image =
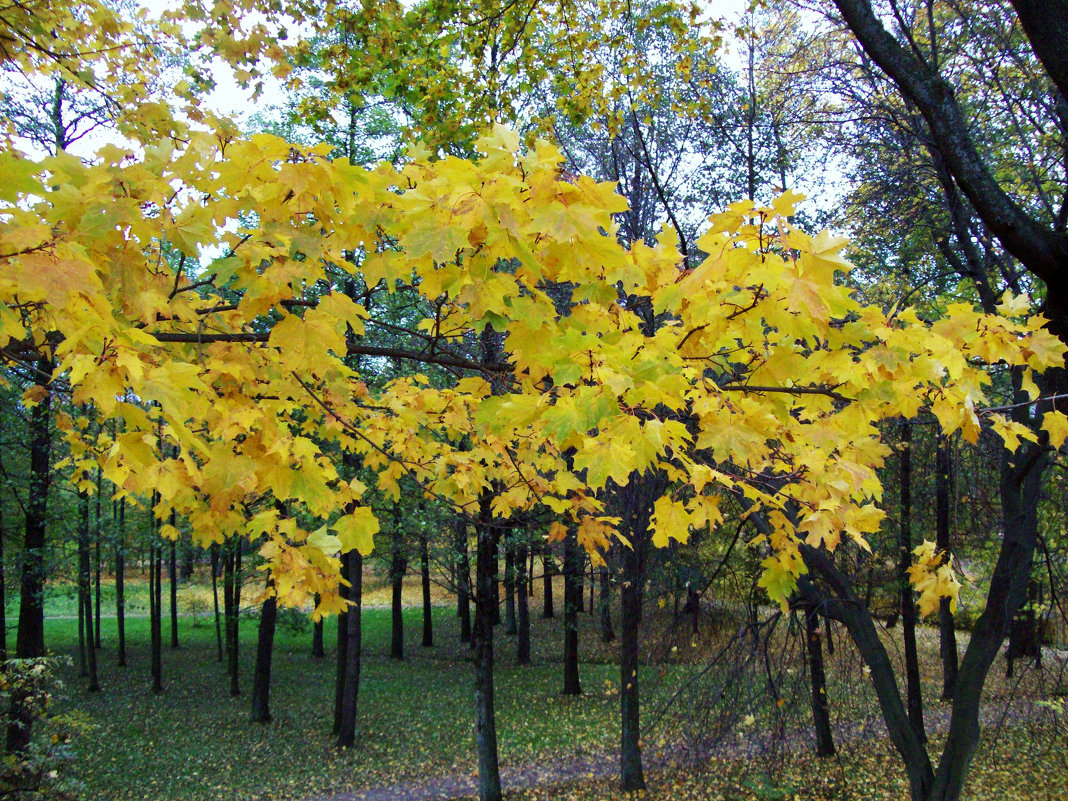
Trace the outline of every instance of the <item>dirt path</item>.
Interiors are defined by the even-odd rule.
[[[609,752],[559,760],[546,764],[534,764],[501,771],[502,788],[506,792],[541,787],[562,786],[589,779],[609,779],[619,774],[618,754]],[[477,796],[477,776],[473,773],[469,775],[454,775],[374,787],[351,792],[312,798],[307,801],[447,801]],[[742,739],[735,736],[697,744],[680,742],[673,747],[642,755],[647,777],[678,768],[698,768],[714,757],[725,759],[751,759],[769,754],[769,747],[754,737]],[[1035,718],[1044,711],[1028,700],[1019,700],[1008,706],[1001,704],[984,707],[979,720],[983,728],[995,728],[1005,725],[1016,725]],[[839,745],[888,736],[883,720],[870,719],[865,721],[838,723],[835,727],[835,742]],[[814,749],[814,736],[809,729],[787,732],[776,748],[796,753]],[[925,727],[929,734],[945,731],[949,726],[950,710],[946,705],[925,712]]]

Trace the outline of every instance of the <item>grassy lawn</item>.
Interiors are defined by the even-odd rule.
[[[389,660],[390,612],[379,605],[365,610],[358,744],[351,752],[337,752],[331,739],[335,626],[327,622],[325,660],[310,657],[311,629],[282,624],[277,632],[271,700],[273,723],[255,726],[248,721],[257,618],[243,617],[241,635],[241,696],[230,698],[223,665],[217,662],[208,588],[184,590],[186,597],[207,593],[207,611],[180,618],[181,649],[169,650],[169,622],[164,619],[164,695],[150,693],[147,618],[128,619],[128,668],[115,667],[115,619],[104,617],[99,661],[102,693],[89,695],[74,666],[64,671],[63,705],[81,710],[93,728],[77,742],[77,768],[91,799],[305,799],[442,776],[474,775],[473,676],[452,606],[435,606],[435,648],[420,648],[421,609],[406,608],[406,661]],[[646,658],[658,654],[661,663],[642,670],[645,752],[668,768],[651,777],[650,798],[725,798],[898,799],[905,794],[899,762],[879,736],[846,743],[841,757],[821,762],[808,757],[807,747],[776,751],[770,730],[803,731],[807,725],[807,676],[803,669],[783,671],[770,691],[755,661],[733,682],[726,681],[741,663],[731,651],[710,670],[709,661],[722,645],[724,630],[705,621],[697,638],[687,628],[663,629],[647,638]],[[618,742],[618,671],[614,647],[599,643],[594,615],[580,615],[583,697],[561,698],[561,621],[540,619],[540,593],[532,605],[533,666],[514,665],[514,640],[498,632],[497,709],[502,773],[559,760],[614,758]],[[1063,798],[1068,747],[1062,715],[1057,726],[1008,727],[985,743],[976,766],[975,798]],[[838,721],[873,714],[872,692],[854,655],[841,639],[835,656],[828,659],[832,712]],[[697,772],[666,760],[686,738],[717,731],[761,758],[722,758]],[[610,777],[512,794],[527,800],[569,797],[591,800],[621,798]],[[46,624],[46,640],[53,652],[77,657],[76,620],[53,616]],[[932,630],[921,630],[929,707],[937,708],[937,641]],[[1004,682],[1000,662],[993,671],[987,695],[994,701],[1011,693],[1045,691],[1026,670],[1022,684]],[[387,598],[372,582],[369,594],[373,605]],[[788,648],[790,638],[780,637],[775,648]],[[418,597],[412,586],[405,594],[410,603]],[[134,582],[131,597],[144,592]],[[1042,787],[1062,789],[1043,796]],[[670,697],[675,703],[660,715]]]

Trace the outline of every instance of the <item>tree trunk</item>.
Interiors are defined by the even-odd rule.
[[[491,527],[490,496],[486,492],[480,500],[480,523],[476,530],[478,539],[476,565],[475,617],[473,634],[475,657],[476,744],[478,753],[479,789],[479,801],[501,801],[502,795],[499,771],[496,729],[493,668],[494,662],[494,612],[498,606],[495,591],[497,568],[496,530]]]
[[[345,668],[341,694],[341,705],[338,730],[338,746],[344,748],[354,747],[355,738],[362,650],[362,576],[363,566],[361,554],[357,551],[351,551],[347,554],[348,560],[349,599],[353,602],[345,616]]]
[[[93,631],[94,621],[91,590],[91,573],[89,503],[89,498],[85,490],[78,492],[79,522],[79,532],[78,536],[79,552],[79,597],[83,612],[80,617],[84,625],[84,636],[80,636],[79,641],[83,648],[87,664],[88,692],[99,692],[100,688],[98,678],[96,652]],[[83,481],[89,478],[83,475]]]
[[[1038,583],[1032,579],[1028,584],[1027,601],[1023,607],[1015,614],[1009,628],[1009,640],[1006,656],[1006,676],[1010,679],[1013,675],[1014,660],[1028,657],[1035,658],[1040,665],[1041,647],[1038,634],[1038,629],[1034,607],[1038,597]]]
[[[162,634],[161,617],[162,595],[161,591],[162,569],[162,547],[159,537],[159,520],[154,518],[154,528],[149,559],[150,587],[150,636],[152,691],[158,694],[163,692],[162,677]],[[158,495],[154,499],[153,510],[158,503]]]
[[[898,579],[900,583],[900,604],[903,634],[907,693],[908,717],[921,742],[926,742],[918,654],[916,640],[916,609],[912,588],[907,571],[911,564],[912,550],[911,525],[911,422],[903,419],[901,432],[899,548],[900,554]]]
[[[269,723],[271,719],[269,700],[273,651],[277,614],[277,597],[272,594],[263,601],[258,629],[257,647],[251,702],[251,723]],[[273,578],[268,574],[267,591],[273,590],[274,584]]]
[[[544,543],[542,553],[543,581],[543,609],[542,616],[545,620],[554,618],[553,588],[552,583],[553,569],[552,557],[549,545]]]
[[[226,637],[227,673],[229,680],[229,691],[231,696],[240,695],[238,656],[239,658],[239,606],[240,602],[239,573],[240,546],[233,538],[226,546],[224,557],[224,618]]]
[[[95,585],[94,625],[94,647],[98,650],[101,646],[101,585],[102,562],[101,549],[101,537],[102,469],[98,466],[96,472],[95,519],[94,517]]]
[[[50,484],[51,431],[50,426],[52,361],[42,358],[36,362],[35,385],[44,391],[41,400],[31,411],[29,417],[30,465],[25,516],[25,546],[22,563],[19,618],[16,642],[16,658],[22,659],[39,657],[45,655],[44,632],[44,584],[47,573],[45,561],[45,537],[47,521],[47,506]],[[16,744],[22,741],[16,736]],[[25,736],[28,744],[28,730]]]
[[[214,610],[214,620],[217,650],[217,660],[220,664],[223,660],[223,642],[220,619],[220,611],[218,591],[219,553],[219,544],[214,542],[211,546],[210,557],[210,564]]]
[[[170,597],[170,648],[179,649],[178,624],[177,581],[177,541],[170,541],[168,573],[169,571]],[[174,515],[172,511],[172,526],[174,522]]]
[[[115,566],[116,608],[116,617],[118,641],[118,664],[121,668],[126,666],[125,609],[125,499],[121,497],[118,501],[117,520],[117,526],[114,561]]]
[[[808,606],[805,610],[806,645],[811,691],[811,705],[816,741],[816,753],[818,757],[832,756],[836,753],[829,715],[829,702],[826,691],[826,680],[819,627],[819,614],[814,606]]]
[[[645,533],[631,531],[632,548],[621,548],[623,573],[620,594],[621,598],[620,637],[620,666],[621,752],[620,775],[622,788],[626,792],[645,790],[640,741],[640,705],[638,680],[639,632],[641,613],[641,586],[644,581],[644,569]]]
[[[577,542],[577,534],[571,525],[564,540],[564,579],[565,585],[564,612],[563,695],[578,695],[582,693],[579,676],[578,659],[578,613],[581,608],[582,558]]]
[[[342,712],[344,704],[345,690],[345,680],[348,663],[347,649],[349,640],[348,625],[348,611],[339,613],[337,620],[336,655],[336,672],[333,735],[340,736],[342,729]],[[349,551],[341,555],[341,568],[343,576],[348,576],[351,571],[350,564],[353,552]],[[340,585],[339,594],[343,600],[350,600],[350,588]]]
[[[83,567],[82,562],[82,545],[81,538],[79,535],[79,546],[78,551],[79,555],[77,587],[78,588],[77,605],[78,649],[78,677],[83,678],[88,676],[86,632],[87,628],[85,621],[86,607],[86,591],[82,578]],[[90,630],[89,637],[92,636]]]
[[[390,658],[402,661],[404,657],[403,612],[403,580],[406,572],[407,566],[402,550],[400,526],[395,522],[392,538],[392,554],[390,571],[392,587],[392,622]]]
[[[324,639],[324,619],[320,617],[317,621],[313,622],[313,630],[311,654],[313,658],[318,659],[325,657]],[[314,597],[315,606],[318,607],[321,597],[317,592]]]
[[[431,595],[431,583],[428,539],[424,530],[420,538],[420,562],[422,593],[423,625],[421,646],[426,647],[433,647],[433,629]]]
[[[504,631],[505,635],[517,635],[516,609],[516,571],[514,546],[506,542],[504,547],[505,555],[505,574],[504,578],[505,598],[505,610]]]
[[[950,549],[950,496],[952,463],[950,445],[945,436],[939,436],[936,456],[936,480],[935,484],[936,506],[936,546],[939,551],[948,553]],[[958,659],[954,617],[950,607],[950,600],[944,597],[940,602],[939,616],[940,632],[940,655],[942,664],[943,682],[941,700],[951,700],[954,693],[958,666]]]
[[[515,552],[517,601],[517,664],[526,665],[530,663],[530,625],[528,595],[529,583],[527,573],[527,545],[523,543],[516,546]]]
[[[492,544],[493,548],[492,565],[494,578],[492,588],[492,597],[493,601],[492,610],[492,621],[494,626],[500,625],[501,621],[500,605],[500,545],[499,538],[495,537]]]

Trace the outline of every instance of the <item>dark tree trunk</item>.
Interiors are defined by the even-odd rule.
[[[901,431],[899,548],[899,569],[898,578],[900,589],[899,597],[902,621],[909,720],[921,742],[926,742],[916,634],[916,608],[908,572],[912,556],[911,517],[911,422],[903,419]]]
[[[84,636],[80,636],[79,640],[82,645],[87,664],[88,692],[98,692],[100,689],[97,670],[96,650],[94,642],[93,629],[94,622],[91,589],[90,527],[89,498],[84,490],[78,493],[79,521],[79,598],[83,612],[80,617],[84,625]],[[83,476],[83,480],[87,480],[87,476]]]
[[[1032,580],[1028,583],[1027,602],[1014,616],[1009,629],[1009,640],[1006,656],[1006,677],[1013,677],[1014,660],[1030,657],[1036,659],[1036,663],[1040,664],[1041,652],[1041,645],[1038,634],[1038,628],[1033,604],[1038,600],[1039,588],[1038,582]]]
[[[16,659],[34,658],[45,655],[44,634],[44,611],[43,594],[46,575],[45,552],[45,538],[47,518],[47,504],[50,486],[51,433],[50,428],[51,391],[49,385],[51,381],[53,366],[50,360],[41,358],[36,364],[35,385],[45,392],[40,401],[31,411],[29,417],[30,462],[25,519],[25,546],[22,563],[19,618],[16,642]]]
[[[98,466],[96,472],[95,518],[94,516],[95,588],[94,623],[94,648],[98,650],[101,646],[101,584],[102,562],[101,550],[102,546],[101,539],[102,526],[101,521],[102,485],[102,469]]]
[[[494,612],[498,606],[495,591],[497,575],[497,533],[491,525],[490,497],[487,492],[480,500],[480,520],[477,530],[478,539],[476,565],[475,617],[473,634],[475,657],[476,743],[478,753],[479,791],[480,801],[501,801],[502,795],[499,771],[496,729],[493,667],[494,663]]]
[[[85,620],[86,610],[86,589],[83,579],[83,568],[82,559],[83,545],[82,538],[79,531],[78,546],[78,571],[77,586],[78,590],[77,603],[78,649],[78,677],[83,678],[88,676],[87,650],[86,635],[87,628]],[[91,630],[88,635],[90,639],[89,647],[91,648]]]
[[[602,642],[607,643],[614,641],[615,637],[611,614],[611,582],[609,565],[605,564],[599,568],[600,584],[600,632]]]
[[[426,647],[433,647],[433,629],[431,595],[431,584],[429,550],[427,534],[423,532],[420,539],[420,562],[422,593],[423,625],[421,646]]]
[[[598,570],[593,566],[592,558],[588,560],[589,566],[589,570],[586,575],[588,580],[588,588],[589,604],[588,611],[591,616],[594,614],[596,601],[597,577]]]
[[[571,526],[564,540],[564,639],[563,662],[563,695],[580,695],[582,692],[579,675],[578,658],[578,613],[581,608],[582,558],[579,551],[576,532]]]
[[[154,518],[154,531],[149,553],[150,595],[150,635],[152,691],[157,694],[163,692],[162,677],[162,637],[161,614],[162,545],[159,539],[159,520]],[[153,501],[153,509],[158,503],[158,496]]]
[[[338,746],[344,748],[352,748],[355,744],[356,725],[362,650],[362,576],[363,566],[361,554],[357,551],[349,551],[347,567],[347,577],[350,583],[348,596],[352,603],[345,615],[345,668],[341,691],[341,700],[338,730]]]
[[[114,558],[115,568],[116,603],[116,617],[118,641],[118,664],[121,668],[126,666],[125,609],[125,498],[120,498],[117,503],[117,527]]]
[[[390,571],[392,587],[392,621],[390,658],[402,661],[404,657],[403,610],[403,581],[407,568],[407,563],[402,550],[401,536],[399,523],[395,522],[392,539],[391,567]]]
[[[811,705],[816,741],[816,753],[820,758],[836,754],[829,714],[829,701],[826,691],[826,679],[819,628],[819,616],[815,607],[809,606],[805,610],[806,647],[807,651],[811,692]]]
[[[469,644],[472,640],[470,601],[470,569],[467,538],[467,524],[463,517],[457,517],[455,533],[458,556],[458,561],[456,574],[458,614],[460,619],[460,641]]]
[[[516,546],[515,555],[515,562],[517,569],[516,581],[517,595],[517,662],[520,666],[530,664],[530,625],[528,595],[529,583],[527,573],[527,545],[523,543]]]
[[[336,655],[336,672],[333,735],[340,736],[342,729],[342,712],[344,704],[345,688],[345,680],[348,661],[347,649],[349,640],[348,627],[348,611],[339,613],[337,620]],[[353,551],[341,554],[341,567],[342,575],[347,577],[351,571],[350,564],[353,557]],[[351,599],[350,588],[340,585],[339,594],[343,600]]]
[[[169,562],[168,567],[170,591],[170,648],[179,649],[178,624],[177,583],[177,545],[176,541],[171,541],[169,551]],[[174,523],[174,515],[172,511],[172,526]]]
[[[240,583],[239,579],[241,549],[237,540],[233,539],[227,544],[224,556],[224,618],[226,637],[227,673],[229,680],[229,691],[231,696],[240,695],[239,672],[239,645],[238,641],[239,633]]]
[[[313,630],[311,654],[315,659],[325,658],[324,637],[324,619],[320,617],[318,620],[313,622]],[[318,607],[321,597],[317,592],[314,597],[315,606]]]
[[[492,612],[492,621],[494,626],[500,625],[501,621],[500,600],[500,544],[499,539],[495,537],[493,541],[493,574],[494,578],[492,588],[492,597],[493,601]]]
[[[935,485],[936,505],[936,546],[940,552],[950,552],[950,496],[952,463],[950,445],[944,436],[939,436],[936,456],[936,481]],[[958,666],[958,659],[954,617],[950,607],[950,599],[944,597],[940,602],[939,616],[940,630],[940,653],[943,675],[942,700],[949,700],[953,697]]]
[[[516,571],[514,546],[506,542],[504,547],[505,555],[505,574],[504,578],[505,598],[505,610],[504,631],[505,635],[517,635],[516,609]]]
[[[645,783],[642,761],[640,738],[640,705],[638,680],[639,642],[639,630],[641,614],[641,587],[644,580],[644,561],[646,545],[646,532],[632,531],[630,535],[632,548],[621,548],[622,564],[620,634],[620,666],[621,752],[620,775],[623,791],[630,792],[645,790]]]
[[[527,570],[527,592],[528,598],[535,598],[535,582],[534,578],[535,568],[535,558],[536,560],[535,548],[531,547],[526,549],[529,555],[529,562]]]
[[[554,616],[553,589],[552,583],[553,571],[553,567],[552,556],[548,544],[544,544],[542,552],[543,584],[543,607],[542,618],[551,620]]]
[[[263,601],[258,629],[257,646],[251,702],[251,723],[269,723],[271,719],[269,703],[273,651],[277,614],[277,597],[272,594]],[[271,591],[274,585],[273,579],[269,575],[266,588]]]
[[[219,547],[218,543],[211,544],[210,559],[210,564],[214,610],[214,622],[216,638],[217,652],[217,660],[220,664],[223,660],[223,640],[221,628],[218,589],[219,557]]]

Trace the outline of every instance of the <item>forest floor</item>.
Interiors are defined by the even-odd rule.
[[[88,729],[76,742],[76,767],[90,799],[154,801],[387,801],[470,797],[475,789],[472,682],[468,648],[460,644],[454,608],[434,607],[435,647],[420,648],[421,609],[405,609],[406,660],[389,660],[389,616],[371,580],[366,614],[357,748],[339,753],[331,739],[335,627],[326,626],[327,659],[310,657],[310,630],[297,615],[283,616],[277,636],[271,702],[274,721],[267,726],[248,723],[251,668],[255,647],[256,617],[242,617],[241,696],[228,695],[224,668],[216,661],[215,633],[209,617],[187,615],[179,619],[180,650],[164,649],[164,694],[150,693],[147,619],[128,620],[128,667],[116,667],[114,619],[102,620],[101,693],[87,694],[78,672],[75,622],[55,616],[47,622],[48,646],[75,661],[65,672],[65,708],[78,710]],[[807,683],[796,629],[787,618],[745,634],[728,613],[705,613],[695,636],[687,625],[672,626],[670,608],[652,608],[641,673],[645,765],[652,799],[867,799],[885,801],[907,797],[900,764],[874,714],[874,696],[857,657],[839,631],[835,656],[828,656],[829,692],[840,752],[834,759],[815,759],[808,730]],[[560,697],[561,620],[540,618],[540,595],[532,601],[533,665],[515,665],[513,638],[498,634],[497,704],[501,774],[510,799],[529,801],[568,798],[596,801],[626,798],[617,788],[618,680],[616,645],[600,642],[596,615],[580,615],[582,697]],[[1068,668],[1049,653],[1041,670],[1018,663],[1017,679],[1007,682],[1000,659],[986,687],[984,738],[966,797],[981,799],[1068,799],[1068,726],[1054,708],[1068,691]],[[938,701],[937,633],[921,628],[920,639],[932,738],[937,742],[948,709]],[[896,629],[885,633],[892,654],[899,659]],[[169,624],[164,620],[164,643],[169,643]]]

